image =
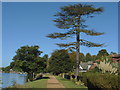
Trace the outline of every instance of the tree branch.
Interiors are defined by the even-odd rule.
[[[76,44],[76,42],[72,42],[72,43],[65,44],[61,43],[62,44],[55,44],[58,45],[60,47],[64,47],[75,46]]]
[[[71,37],[71,35],[75,34],[74,30],[71,30],[65,33],[55,33],[47,35],[47,37],[54,39],[58,38],[63,40],[69,37]]]
[[[86,35],[95,36],[103,35],[104,33],[97,32],[92,30],[80,29],[79,30],[77,29],[74,30],[77,31],[85,33]]]
[[[103,47],[105,45],[103,44],[99,44],[95,43],[85,40],[81,39],[80,41],[80,45],[86,46],[89,47]]]

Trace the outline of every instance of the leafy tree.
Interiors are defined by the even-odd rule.
[[[23,72],[21,68],[19,66],[18,68],[18,63],[13,61],[13,62],[10,63],[10,68],[14,71],[19,72]]]
[[[103,34],[105,33],[100,33],[92,30],[88,30],[87,27],[88,26],[84,24],[86,20],[85,21],[86,17],[95,17],[92,15],[100,13],[104,10],[101,8],[96,8],[92,6],[94,5],[79,4],[75,4],[73,5],[66,6],[59,8],[62,10],[53,16],[57,17],[55,18],[57,19],[53,20],[56,24],[57,27],[61,29],[64,29],[69,30],[67,32],[63,33],[53,33],[48,35],[47,37],[54,39],[58,38],[62,40],[66,39],[75,35],[76,36],[76,40],[77,41],[64,44],[63,43],[59,44],[56,44],[61,47],[65,47],[71,50],[76,50],[76,76],[78,76],[79,70],[80,58],[79,60],[80,45],[81,45],[89,47],[98,47],[103,46],[103,44],[99,44],[95,43],[85,40],[80,37],[80,34],[85,33],[87,35],[94,36],[98,36]]]
[[[106,49],[103,49],[99,51],[97,55],[97,59],[100,59],[101,57],[108,56],[109,55]]]
[[[92,55],[92,61],[96,61],[97,60],[97,56],[96,55]]]
[[[31,82],[33,79],[33,73],[35,73],[40,72],[44,70],[45,66],[44,62],[41,60],[44,60],[40,57],[38,56],[43,52],[39,50],[39,46],[24,46],[22,47],[16,51],[16,55],[13,57],[14,63],[12,63],[10,64],[14,66],[12,67],[17,67],[21,69],[23,71],[28,73],[28,78]]]
[[[90,53],[87,53],[85,59],[86,57],[86,61],[92,61],[92,57]]]
[[[80,53],[80,61],[85,62],[85,57],[83,53]]]
[[[76,62],[75,64],[76,58],[76,52],[72,51],[73,52],[69,53],[69,55],[73,64],[74,67],[76,66]],[[79,56],[81,61],[84,62],[85,62],[85,57],[83,53],[79,53],[81,54]],[[74,69],[75,69],[76,68],[74,68]]]
[[[37,65],[42,65],[42,68],[41,69],[37,69],[42,71],[38,71],[38,73],[41,72],[46,72],[46,70],[48,59],[48,55],[46,53],[42,58],[41,56],[40,63],[41,64],[37,63],[39,64]]]
[[[61,73],[66,73],[72,70],[73,66],[72,67],[72,63],[69,56],[68,52],[65,50],[57,50],[53,52],[51,57],[50,57],[48,71],[52,72],[57,75]]]
[[[118,54],[116,52],[110,52],[110,55]]]
[[[6,72],[4,73],[9,73],[10,71],[10,66],[6,66],[8,67],[2,67],[2,71]]]
[[[70,58],[73,63],[73,66],[75,66],[75,62],[76,58],[75,60],[76,54],[76,52],[72,51],[73,52],[69,53]]]

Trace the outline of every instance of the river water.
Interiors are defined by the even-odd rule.
[[[22,85],[23,84],[26,82],[26,74],[22,74],[10,73],[0,73],[0,88],[4,88],[10,86],[12,86],[14,83]],[[2,83],[1,85],[1,81],[2,79]]]

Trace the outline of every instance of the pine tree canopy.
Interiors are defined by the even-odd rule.
[[[70,37],[78,35],[77,33],[79,33],[80,36],[81,33],[85,33],[86,35],[95,36],[103,35],[104,33],[97,32],[93,30],[88,30],[87,28],[88,26],[84,24],[86,20],[85,21],[85,17],[94,17],[94,14],[98,14],[102,12],[103,10],[103,8],[96,8],[92,6],[94,5],[79,4],[76,4],[72,5],[66,6],[59,8],[62,10],[53,16],[57,17],[54,19],[56,20],[53,20],[56,24],[57,27],[61,29],[67,29],[68,31],[64,33],[53,33],[48,35],[47,37],[54,39],[58,38],[62,40],[66,39]],[[88,41],[80,38],[80,39],[77,40],[77,42],[73,42],[66,44],[56,44],[61,47],[66,47],[73,46],[69,48],[74,49],[76,48],[74,47],[79,42],[80,44],[78,45],[81,45],[89,47],[100,47],[105,45],[103,44],[99,44]]]

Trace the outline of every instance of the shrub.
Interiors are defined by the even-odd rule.
[[[110,72],[112,75],[112,73],[116,73],[117,69],[118,68],[113,68],[111,64],[109,63],[111,62],[102,61],[104,62],[100,62],[99,66],[98,64],[99,69],[103,70],[102,71],[102,73]]]
[[[84,83],[88,88],[92,88],[105,89],[111,89],[114,90],[112,89],[118,90],[120,88],[119,84],[120,85],[119,79],[120,77],[119,75],[113,75],[107,74],[93,73],[89,73],[91,72],[87,73],[89,72],[81,74],[82,76],[82,82],[84,82]]]
[[[118,65],[119,64],[115,63],[112,62],[110,57],[103,57],[101,58],[102,62],[101,60],[97,65],[97,66],[102,72],[103,73],[108,73],[113,74],[117,73],[118,69]]]

